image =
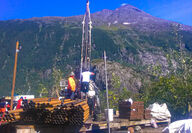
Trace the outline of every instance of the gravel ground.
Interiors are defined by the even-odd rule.
[[[162,130],[166,127],[160,127],[156,129],[151,127],[144,127],[146,128],[141,128],[143,129],[139,131],[135,131],[135,133],[162,133]],[[128,133],[128,131],[126,130],[121,130],[117,131],[112,131],[112,133]]]
[[[160,127],[156,129],[154,128],[149,127],[142,129],[143,130],[139,133],[162,133],[162,130],[166,127]]]

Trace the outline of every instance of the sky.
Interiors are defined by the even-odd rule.
[[[33,17],[54,16],[71,16],[84,14],[85,10],[85,6],[86,0],[0,0],[0,20],[19,19],[24,19]],[[96,11],[100,11],[103,9],[108,9],[113,10],[119,7],[123,4],[130,4],[156,17],[157,17],[169,20],[192,26],[192,0],[90,0],[90,5],[91,13],[98,12]]]

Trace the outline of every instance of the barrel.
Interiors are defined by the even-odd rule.
[[[113,121],[113,109],[105,109],[105,115],[106,119],[108,119],[108,115],[109,117],[109,121]],[[107,112],[107,110],[108,110],[108,111]],[[109,112],[109,115],[108,114]]]

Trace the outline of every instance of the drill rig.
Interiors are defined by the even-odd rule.
[[[81,77],[82,71],[87,70],[89,70],[90,72],[91,65],[90,61],[91,57],[91,35],[92,23],[90,15],[89,0],[87,0],[86,5],[86,10],[82,23],[82,38],[81,53],[81,57],[80,72],[80,80],[81,82]]]
[[[86,11],[83,18],[82,25],[82,39],[81,52],[81,56],[80,73],[80,83],[81,85],[82,76],[81,76],[83,71],[87,70],[90,71],[91,67],[91,37],[92,23],[90,14],[89,1],[90,0],[87,0],[86,3]],[[93,116],[95,120],[97,116],[97,114],[101,112],[100,109],[100,102],[98,92],[99,94],[99,90],[93,81],[90,81],[89,86],[89,91],[92,87],[96,93],[97,94],[93,97],[88,97],[88,104],[93,112]]]

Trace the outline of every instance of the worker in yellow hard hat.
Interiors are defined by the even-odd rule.
[[[73,99],[74,99],[76,89],[75,76],[74,72],[71,72],[70,77],[68,79],[68,98]]]

